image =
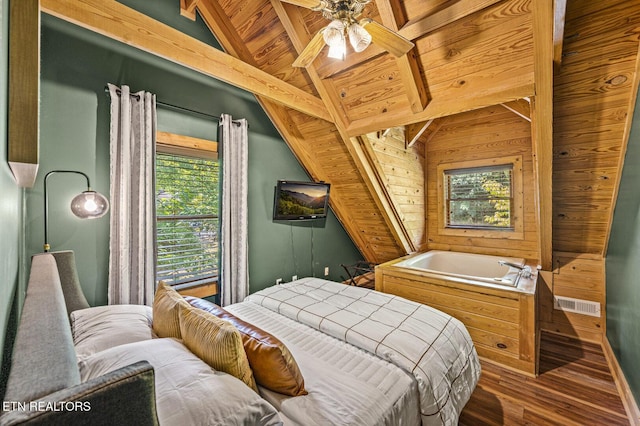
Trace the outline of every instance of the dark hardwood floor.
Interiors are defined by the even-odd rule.
[[[462,412],[459,424],[465,426],[494,425],[560,425],[564,426],[629,425],[624,408],[611,374],[601,346],[557,335],[544,333],[541,338],[540,373],[536,379],[498,366],[492,363],[482,361],[482,375],[474,393]]]

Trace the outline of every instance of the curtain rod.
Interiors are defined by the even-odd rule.
[[[204,116],[218,120],[220,120],[220,117],[210,114],[171,104],[160,101],[156,99],[156,104],[168,108],[183,111],[198,115]],[[110,94],[109,88],[105,86],[105,93]],[[235,124],[240,125],[240,123],[236,120],[231,120]],[[116,91],[121,94],[121,89],[117,87]],[[140,97],[137,95],[132,93],[131,96],[138,98]]]

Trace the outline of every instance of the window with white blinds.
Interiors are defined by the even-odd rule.
[[[513,229],[512,211],[514,203],[512,185],[513,164],[507,165],[449,170],[444,171],[445,209],[446,207],[445,226],[452,228],[484,228]]]
[[[181,288],[217,282],[219,260],[219,164],[217,160],[206,159],[158,152],[156,158],[157,272],[156,280]]]

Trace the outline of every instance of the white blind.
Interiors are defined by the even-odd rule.
[[[217,281],[218,271],[219,245],[218,241],[219,229],[218,213],[219,199],[219,169],[217,160],[195,158],[158,152],[156,160],[157,258],[157,279],[178,287],[209,283]]]

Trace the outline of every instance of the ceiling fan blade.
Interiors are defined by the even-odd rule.
[[[319,9],[323,3],[321,0],[281,0],[281,2],[295,5],[310,9],[315,10]]]
[[[414,47],[414,43],[395,32],[371,19],[365,18],[358,23],[365,28],[372,38],[372,42],[376,44],[394,55],[394,56],[399,57],[407,53]]]
[[[293,62],[292,67],[308,67],[314,60],[323,48],[325,46],[325,42],[323,36],[324,28],[317,33],[300,54],[297,59]]]

